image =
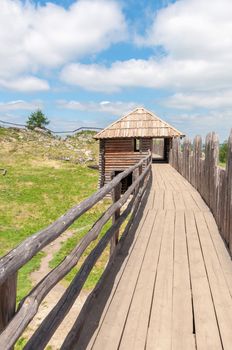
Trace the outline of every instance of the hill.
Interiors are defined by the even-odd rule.
[[[87,167],[89,165],[97,165],[98,142],[93,139],[94,132],[82,132],[71,137],[61,138],[40,131],[36,131],[0,128],[0,169],[6,169],[6,174],[0,172],[0,256],[5,254],[28,236],[47,226],[73,206],[85,199],[97,190],[98,178],[98,170]],[[69,237],[59,250],[54,252],[52,259],[49,265],[53,267],[61,261],[64,257],[78,242],[102,213],[106,207],[108,201],[103,201],[90,210],[88,215],[84,215],[74,223],[69,231]],[[19,296],[20,300],[32,287],[31,272],[40,268],[41,260],[46,253],[39,254],[30,261],[19,273]],[[95,270],[87,285],[90,289],[94,285],[105,264],[106,260],[104,259]],[[75,269],[69,276],[68,280],[71,280],[77,270]]]
[[[83,131],[74,135],[63,138],[58,137],[40,129],[36,129],[35,131],[27,129],[5,128],[0,128],[0,135],[1,155],[4,159],[4,153],[7,154],[8,161],[11,154],[15,158],[33,160],[31,159],[45,160],[49,161],[50,160],[67,161],[78,164],[95,163],[97,162],[98,148],[98,142],[93,139],[94,131]]]

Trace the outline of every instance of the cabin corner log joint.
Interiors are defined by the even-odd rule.
[[[112,178],[129,167],[135,164],[144,157],[148,150],[151,150],[153,160],[158,160],[168,162],[169,160],[169,155],[172,144],[172,140],[175,138],[180,138],[185,135],[166,122],[162,120],[153,113],[143,108],[137,108],[119,119],[97,134],[95,138],[99,140],[99,187],[101,187],[105,184],[110,182]],[[122,182],[122,193],[125,192],[132,182],[131,175]]]

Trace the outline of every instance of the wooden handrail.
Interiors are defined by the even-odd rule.
[[[25,240],[13,250],[12,250],[0,260],[0,285],[11,275],[16,272],[36,254],[43,248],[54,240],[70,226],[82,215],[96,204],[102,199],[120,183],[122,179],[126,177],[141,165],[144,161],[148,159],[150,155],[147,156],[147,157],[118,175],[109,183],[100,189],[90,197],[75,206],[46,228],[34,234]]]
[[[77,217],[85,212],[100,200],[108,193],[116,188],[122,179],[139,167],[138,176],[122,197],[112,204],[93,226],[90,230],[73,250],[62,262],[40,281],[28,295],[21,302],[18,311],[5,329],[0,335],[0,348],[9,349],[13,346],[25,329],[38,310],[39,305],[51,289],[76,265],[84,251],[85,251],[92,241],[96,239],[99,235],[103,226],[110,218],[116,212],[126,203],[132,193],[133,196],[123,213],[117,217],[113,224],[86,259],[77,275],[74,279],[61,299],[55,307],[49,314],[32,337],[25,349],[43,349],[42,345],[47,343],[80,292],[85,282],[95,263],[109,242],[119,229],[132,209],[137,211],[138,202],[141,195],[145,190],[147,183],[145,180],[149,175],[151,167],[151,155],[149,151],[149,155],[136,164],[114,178],[111,182],[89,198],[77,206],[60,218],[46,229],[32,236],[36,238],[32,240],[28,239],[0,260],[12,265],[4,276],[3,280],[9,277],[9,271],[13,273],[17,271],[15,266],[24,265],[29,259],[18,259],[16,252],[20,252],[22,246],[29,242],[36,253],[58,236],[56,234],[47,244],[44,238],[44,232],[49,229],[54,229],[54,224],[58,222],[70,213],[74,216],[81,212]],[[38,240],[38,235],[43,238],[40,248],[31,244]],[[12,253],[13,257],[9,260],[5,259]],[[58,311],[61,317],[54,318]],[[70,224],[75,220],[69,216]],[[43,341],[41,343],[41,331],[43,334]],[[142,170],[142,166],[145,162],[144,170]],[[18,264],[13,263],[15,258]],[[70,296],[69,302],[66,300]],[[62,304],[65,299],[65,305]],[[40,340],[38,345],[38,336]],[[52,323],[52,327],[48,326]],[[44,334],[46,329],[46,337]]]

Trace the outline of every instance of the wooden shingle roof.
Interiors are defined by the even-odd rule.
[[[157,117],[154,113],[143,108],[137,108],[119,119],[97,134],[95,136],[96,139],[114,138],[155,137],[180,137],[185,136],[184,134],[166,122]]]

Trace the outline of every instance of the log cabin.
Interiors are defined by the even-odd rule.
[[[95,139],[99,140],[99,188],[110,182],[112,178],[129,167],[135,164],[146,155],[149,149],[152,153],[153,160],[167,162],[169,161],[169,153],[173,138],[181,138],[185,136],[184,134],[166,122],[161,119],[152,112],[147,110],[144,108],[136,108],[95,135]],[[123,179],[122,186],[122,194],[132,184],[132,173],[127,178]]]

